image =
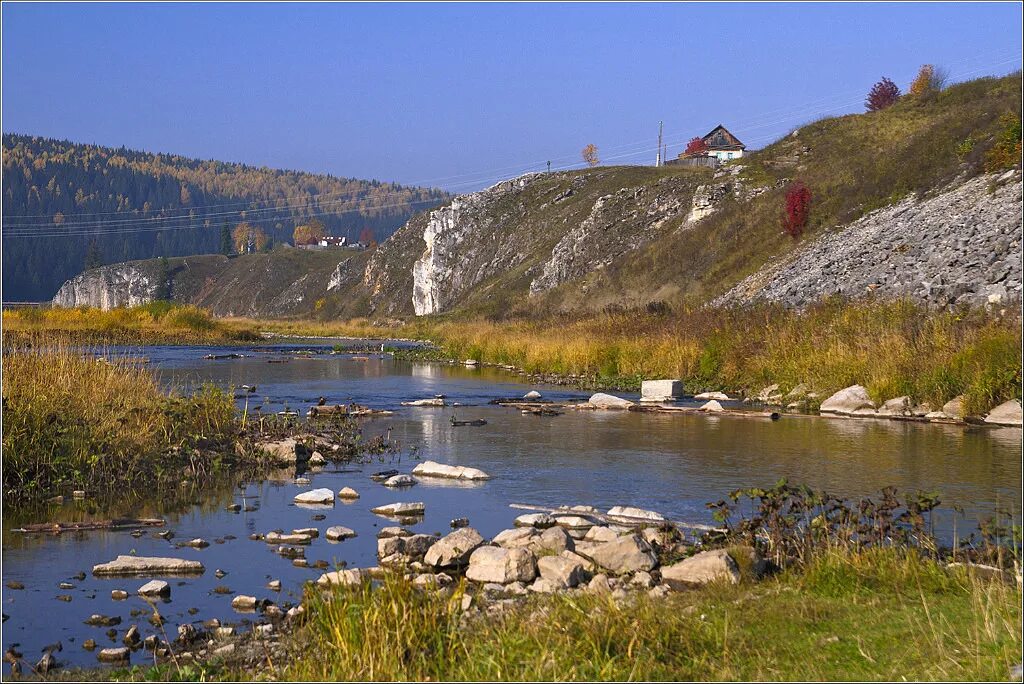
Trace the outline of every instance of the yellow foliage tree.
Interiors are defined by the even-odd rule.
[[[947,73],[944,69],[938,68],[930,64],[925,64],[920,69],[914,80],[910,85],[909,92],[910,96],[920,96],[941,91],[944,87],[948,79]]]
[[[232,240],[236,250],[240,254],[248,253],[252,249],[253,233],[253,227],[249,224],[244,222],[237,225],[232,231]]]
[[[600,162],[598,155],[598,150],[597,146],[591,143],[584,147],[581,154],[584,160],[589,166],[593,167],[599,164]]]
[[[318,220],[314,219],[307,224],[296,226],[293,232],[294,245],[304,245],[315,244],[326,235],[326,230],[323,224]]]

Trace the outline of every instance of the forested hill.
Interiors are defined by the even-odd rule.
[[[13,134],[3,134],[3,300],[49,300],[64,281],[82,271],[92,242],[102,263],[163,256],[178,256],[221,251],[222,231],[244,221],[265,231],[272,243],[290,239],[295,226],[316,217],[332,235],[383,240],[415,213],[433,207],[449,197],[441,190],[211,161]]]

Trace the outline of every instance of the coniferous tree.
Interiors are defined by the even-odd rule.
[[[84,270],[90,270],[99,267],[103,265],[102,257],[96,239],[92,239],[88,244],[84,261]]]
[[[220,251],[223,255],[228,256],[232,255],[233,243],[231,233],[228,223],[225,221],[222,226],[220,241],[221,242]]]
[[[157,285],[155,294],[155,298],[162,301],[166,300],[170,300],[170,270],[168,260],[166,256],[161,256],[159,260],[157,275]]]

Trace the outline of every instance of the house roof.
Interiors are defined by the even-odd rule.
[[[701,139],[708,145],[709,150],[729,150],[733,151],[738,150],[743,150],[747,147],[742,142],[722,125],[718,125]]]

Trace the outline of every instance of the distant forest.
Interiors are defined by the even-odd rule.
[[[212,161],[12,134],[3,134],[3,208],[2,217],[3,299],[8,302],[49,300],[64,281],[90,265],[164,256],[176,256],[221,252],[223,233],[243,221],[263,230],[270,239],[269,248],[282,241],[290,242],[294,227],[315,218],[322,222],[330,235],[383,240],[415,214],[443,202],[449,196],[441,190]]]

